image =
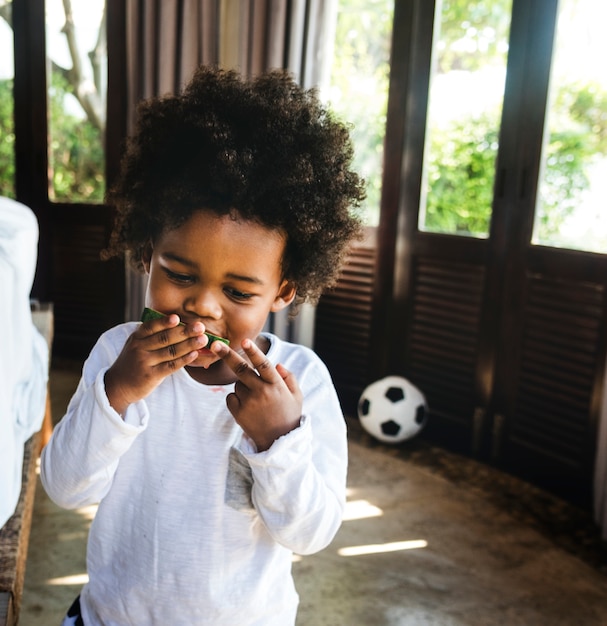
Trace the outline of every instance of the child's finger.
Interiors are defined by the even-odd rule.
[[[204,325],[198,321],[192,325],[185,325],[178,322],[176,325],[172,324],[168,327],[161,327],[154,330],[142,328],[148,323],[161,322],[165,322],[165,319],[143,323],[141,330],[147,333],[142,338],[146,343],[147,349],[154,350],[159,352],[166,351],[171,355],[176,355],[175,351],[179,344],[186,344],[192,349],[199,349],[204,347],[208,344],[208,339],[204,333]],[[178,317],[175,314],[173,317],[178,321]],[[183,353],[183,347],[179,350]]]
[[[225,362],[241,381],[246,385],[250,385],[261,379],[263,381],[272,383],[282,380],[273,366],[267,360],[265,356],[251,341],[247,340],[243,346],[246,355],[251,359],[250,363],[231,348],[220,342],[214,342],[210,349]],[[263,375],[255,371],[258,367],[262,369]]]
[[[174,314],[170,314],[161,318],[152,319],[141,323],[139,327],[135,332],[143,337],[152,336],[165,330],[167,330],[180,325],[180,320],[178,315]]]
[[[280,382],[282,378],[276,369],[268,359],[266,356],[253,341],[248,339],[243,342],[243,348],[250,360],[253,366],[258,373],[261,379],[269,383],[275,383]]]
[[[167,370],[169,374],[170,374],[181,368],[186,366],[195,361],[198,356],[198,352],[194,350],[173,359],[164,361],[159,364],[155,367]]]
[[[276,368],[277,372],[284,382],[289,390],[293,393],[297,393],[299,389],[297,381],[294,375],[286,368],[281,364],[277,364]]]
[[[163,362],[167,362],[177,360],[193,351],[196,351],[205,347],[208,342],[208,338],[204,334],[200,334],[172,343],[162,343],[161,347],[153,351]]]
[[[238,379],[242,381],[246,384],[247,380],[251,381],[251,377],[259,378],[248,362],[230,347],[223,343],[216,341],[211,345],[210,350],[222,359],[236,375]]]

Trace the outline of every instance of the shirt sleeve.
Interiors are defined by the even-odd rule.
[[[103,335],[86,361],[78,388],[70,402],[66,414],[55,428],[51,439],[41,454],[41,481],[50,498],[60,506],[70,509],[97,503],[107,494],[120,458],[130,447],[136,438],[147,426],[149,415],[145,401],[140,401],[129,406],[123,419],[110,405],[105,392],[104,377],[109,365],[116,357],[115,351]]]
[[[304,390],[304,413],[299,427],[275,441],[267,451],[256,453],[249,442],[242,441],[241,451],[250,464],[253,476],[252,501],[272,537],[282,545],[299,554],[311,554],[324,548],[331,542],[340,526],[344,510],[347,467],[347,446],[346,425],[332,381],[323,365],[319,364],[315,369],[323,375],[309,391]]]
[[[30,306],[30,293],[34,277],[37,257],[38,223],[33,211],[24,205],[8,198],[0,197],[0,290],[1,294],[0,321],[2,336],[0,351],[0,528],[15,511],[22,485],[23,445],[41,427],[45,411],[48,376],[48,350],[47,343],[34,326]]]

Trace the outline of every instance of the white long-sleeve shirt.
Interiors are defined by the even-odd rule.
[[[292,553],[309,554],[325,548],[339,529],[344,505],[347,462],[346,425],[326,366],[312,351],[266,334],[272,344],[266,357],[294,372],[304,396],[301,426],[276,441],[268,450],[258,454],[226,408],[225,399],[234,386],[207,386],[194,381],[183,368],[167,378],[149,397],[128,407],[123,419],[110,407],[103,384],[105,371],[114,361],[137,323],[126,323],[103,334],[85,364],[79,386],[42,456],[41,474],[44,487],[54,501],[67,509],[100,502],[90,531],[87,555],[88,580],[80,599],[86,626],[165,625],[287,626],[294,623],[298,600],[291,574]]]
[[[36,267],[38,238],[38,223],[33,211],[24,205],[8,198],[0,197],[0,327],[2,334],[0,341],[0,528],[15,511],[21,489],[24,443],[41,427],[44,416],[48,377],[48,345],[34,325],[30,308],[30,295]]]

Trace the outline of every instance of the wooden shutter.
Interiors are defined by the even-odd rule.
[[[372,305],[373,276],[376,254],[375,248],[370,245],[361,245],[353,248],[347,259],[336,287],[322,295],[317,308],[314,345],[316,351],[329,368],[345,411],[352,413],[356,411],[356,404],[361,392],[369,382],[370,336]]]
[[[101,333],[124,319],[124,264],[120,260],[102,261],[100,257],[101,250],[107,246],[110,226],[109,211],[106,207],[85,205],[50,205],[54,214],[51,294],[55,313],[55,351],[58,355],[79,358],[86,356]]]
[[[412,271],[412,308],[410,328],[406,330],[409,337],[407,367],[405,374],[425,395],[429,406],[428,434],[436,436],[440,440],[448,440],[452,448],[457,438],[462,440],[460,447],[468,450],[471,442],[475,404],[476,375],[485,272],[484,266],[463,262],[445,263],[441,260],[422,256],[414,259]]]
[[[551,277],[539,272],[526,272],[522,312],[518,331],[520,348],[513,372],[511,400],[502,432],[499,417],[495,429],[496,446],[502,445],[499,458],[506,466],[544,486],[585,504],[590,502],[596,439],[596,424],[592,421],[598,410],[594,404],[602,380],[605,333],[605,285],[600,283]]]

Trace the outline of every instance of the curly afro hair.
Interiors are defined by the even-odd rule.
[[[235,210],[244,218],[281,231],[287,236],[282,275],[297,287],[297,302],[316,301],[325,287],[334,284],[349,243],[360,235],[361,227],[358,210],[365,195],[363,180],[350,169],[353,151],[347,127],[320,104],[315,90],[303,90],[287,72],[275,70],[249,80],[244,79],[236,72],[201,66],[181,94],[148,99],[139,104],[136,132],[128,141],[119,178],[107,195],[107,203],[116,209],[115,225],[105,257],[127,255],[136,269],[142,270],[144,254],[163,231],[180,227],[196,210],[203,209],[222,215]]]

